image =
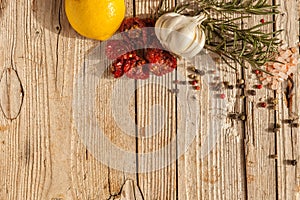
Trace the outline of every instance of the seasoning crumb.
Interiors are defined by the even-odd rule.
[[[292,122],[291,127],[296,128],[297,128],[299,127],[299,123],[293,123]]]
[[[246,115],[242,114],[240,114],[239,117],[240,120],[245,121],[246,119]]]
[[[228,118],[233,119],[238,119],[239,115],[236,113],[229,113],[228,116]]]
[[[267,107],[267,103],[265,102],[260,102],[259,105],[260,107],[265,108]]]
[[[233,89],[235,87],[233,85],[229,85],[225,88],[229,89]]]
[[[187,76],[191,79],[195,79],[195,75],[194,74],[190,74]]]
[[[247,93],[252,96],[255,96],[256,95],[256,91],[254,90],[248,90]]]
[[[269,155],[269,158],[272,159],[278,159],[278,155],[276,154],[272,154],[274,155]]]
[[[239,84],[244,84],[245,83],[244,79],[238,79],[237,82]]]
[[[218,96],[222,99],[225,99],[226,97],[227,96],[223,93]]]
[[[193,66],[191,67],[190,67],[187,69],[193,72],[195,72],[196,68]]]
[[[194,89],[196,90],[200,90],[201,89],[200,86],[195,86]]]
[[[293,159],[294,160],[286,160],[286,164],[294,166],[298,165],[297,164],[297,160]]]

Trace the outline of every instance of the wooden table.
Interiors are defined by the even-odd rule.
[[[300,165],[292,165],[289,160],[299,160],[300,145],[299,129],[291,126],[286,121],[289,117],[289,111],[285,102],[284,87],[279,91],[275,92],[264,88],[257,91],[257,95],[240,98],[241,94],[250,89],[258,82],[252,78],[251,69],[242,69],[235,71],[219,63],[221,81],[228,81],[235,85],[238,79],[246,79],[245,89],[222,90],[227,96],[226,112],[244,113],[246,117],[245,121],[226,118],[213,149],[206,156],[201,157],[204,140],[210,133],[208,117],[210,110],[209,104],[212,100],[206,86],[199,92],[192,91],[188,86],[181,86],[179,93],[187,95],[186,91],[195,92],[192,96],[199,106],[195,116],[195,137],[184,154],[179,156],[175,148],[187,142],[187,135],[178,136],[178,130],[187,123],[185,115],[181,115],[180,97],[169,90],[180,74],[187,76],[186,64],[181,60],[177,71],[160,78],[153,77],[143,81],[129,81],[116,87],[117,81],[109,77],[107,72],[91,87],[83,87],[84,73],[89,74],[91,68],[101,56],[97,50],[101,46],[100,42],[80,37],[70,26],[64,14],[64,0],[17,0],[13,1],[1,0],[0,62],[3,75],[0,84],[1,104],[2,112],[0,119],[0,199],[33,200],[94,199],[145,199],[150,200],[193,199],[300,199]],[[282,14],[275,17],[274,29],[285,29],[280,37],[291,46],[298,46],[299,24],[299,0],[278,0]],[[117,169],[105,165],[95,154],[96,148],[87,151],[85,143],[87,137],[94,134],[91,120],[96,122],[110,143],[103,143],[100,149],[108,156],[106,161]],[[116,155],[110,148],[111,143],[127,152],[143,154],[162,149],[175,138],[172,151],[160,153],[160,158],[145,160],[146,165],[141,165],[142,160],[137,156],[133,166],[129,158]],[[144,0],[126,1],[127,16],[148,14],[157,7],[158,1]],[[132,87],[138,89],[130,96],[127,108],[114,110],[111,105],[112,97],[118,98],[120,102],[127,98],[123,92]],[[114,119],[114,115],[128,118],[139,126],[130,135],[117,125],[121,118]],[[299,113],[300,104],[296,101],[300,98],[299,86],[300,77],[297,73],[294,77],[295,83],[292,112]],[[165,120],[161,129],[156,115],[152,119],[149,113],[154,105],[159,105],[164,108]],[[258,103],[274,97],[279,99],[278,110],[259,108]],[[92,103],[94,112],[89,119],[81,109],[76,102]],[[261,17],[254,17],[243,23],[246,27],[259,21]],[[133,171],[122,169],[123,165],[118,165],[120,160],[131,167]],[[152,171],[156,166],[160,166],[164,161],[169,164],[165,167]],[[281,124],[277,133],[273,131],[275,124]],[[174,0],[169,0],[169,6],[175,6]],[[153,129],[145,129],[152,123]],[[89,96],[90,91],[94,92],[94,96]]]

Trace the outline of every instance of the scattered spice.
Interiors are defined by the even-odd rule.
[[[240,95],[240,97],[239,95],[240,99],[244,99],[245,97],[245,95]]]
[[[247,93],[252,96],[255,96],[256,95],[256,91],[254,90],[248,90]]]
[[[261,71],[259,70],[253,70],[253,74],[254,73],[257,75],[261,74]]]
[[[297,164],[297,160],[293,159],[294,160],[286,160],[286,164],[294,166],[298,165]]]
[[[200,90],[202,88],[199,86],[195,86],[194,89],[196,90]]]
[[[229,84],[229,82],[228,81],[224,81],[223,83],[226,88]]]
[[[222,99],[225,99],[226,97],[227,96],[223,93],[218,96]]]
[[[199,76],[195,76],[195,81],[196,79],[199,83],[200,80],[200,77]]]
[[[239,84],[244,84],[245,82],[245,80],[243,79],[238,79],[237,82]]]
[[[236,113],[229,113],[228,116],[230,119],[238,119],[239,115]]]
[[[294,94],[293,93],[294,85],[293,76],[292,78],[293,74],[292,74],[288,76],[287,83],[287,87],[285,93],[287,101],[287,106],[290,114],[291,112],[292,114],[293,108],[292,110],[293,98]]]
[[[193,66],[191,67],[189,67],[188,70],[192,72],[195,72],[196,70],[197,69]]]
[[[278,109],[277,105],[270,105],[268,108],[272,110],[278,110]]]
[[[284,122],[290,124],[294,122],[294,119],[288,119],[284,120]]]
[[[191,79],[195,79],[195,75],[194,74],[190,74],[187,76]]]
[[[276,98],[271,98],[267,101],[271,104],[273,104],[277,105],[278,103],[278,99]]]
[[[259,106],[263,108],[266,108],[267,107],[267,103],[266,102],[263,102],[259,103]]]
[[[279,48],[278,53],[274,55],[275,59],[273,62],[269,62],[265,63],[262,67],[267,73],[263,73],[259,75],[259,78],[262,84],[273,90],[278,90],[281,82],[288,80],[289,76],[294,73],[296,72],[298,61],[296,50],[292,47],[293,48],[287,48],[283,46],[282,46],[280,47]]]
[[[299,123],[293,123],[292,122],[291,127],[296,128],[297,128],[299,127]]]
[[[240,120],[245,121],[246,119],[246,115],[242,114],[240,114],[239,117]]]
[[[281,128],[281,125],[277,123],[276,125],[275,123],[275,128]]]
[[[194,80],[189,82],[191,83],[190,84],[195,86],[196,85],[198,84],[198,81]]]
[[[262,89],[263,87],[263,85],[261,84],[259,84],[257,85],[256,86],[257,89]]]
[[[233,85],[229,85],[225,88],[229,89],[233,89],[235,87]]]
[[[276,154],[272,154],[274,155],[269,155],[269,158],[272,159],[278,159],[278,155]]]

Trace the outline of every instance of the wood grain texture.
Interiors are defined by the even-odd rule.
[[[266,87],[257,90],[256,86],[260,83],[249,65],[250,68],[245,70],[246,88],[245,86],[246,102],[246,107],[245,107],[247,118],[245,125],[246,136],[245,139],[246,165],[247,195],[248,199],[276,199],[277,193],[277,183],[276,164],[276,160],[271,158],[276,152],[275,146],[276,142],[276,133],[272,132],[276,120],[275,117],[275,111],[268,108],[264,108],[259,105],[262,103],[268,103],[270,98],[274,98],[274,92]],[[247,28],[255,24],[260,23],[260,19],[264,19],[266,21],[273,21],[272,16],[261,16],[253,16],[244,22],[244,27]],[[273,32],[273,25],[268,25],[262,28],[264,31]],[[252,97],[249,93],[250,90],[254,90],[257,94]],[[272,5],[272,0],[267,2]]]
[[[299,128],[292,128],[285,120],[291,118],[291,111],[286,108],[284,89],[276,94],[266,89],[258,90],[255,97],[247,96],[245,100],[239,98],[244,92],[240,89],[214,91],[214,94],[226,93],[226,112],[245,113],[247,117],[245,121],[226,119],[215,146],[211,152],[202,158],[201,153],[206,137],[210,135],[210,121],[211,105],[216,96],[210,96],[209,85],[202,78],[202,90],[198,92],[192,91],[190,85],[174,85],[174,80],[189,81],[187,68],[192,64],[180,60],[178,70],[163,77],[153,77],[144,81],[119,82],[111,78],[107,69],[99,79],[78,82],[81,75],[88,77],[99,69],[105,69],[109,63],[100,63],[103,43],[81,37],[70,26],[64,14],[64,0],[17,0],[13,1],[1,0],[0,5],[0,72],[5,74],[4,82],[0,82],[0,101],[4,114],[0,111],[0,200],[41,200],[48,199],[53,200],[86,199],[90,200],[119,199],[171,200],[176,199],[300,199]],[[282,14],[275,19],[276,25],[268,28],[284,29],[281,38],[288,42],[289,46],[297,46],[299,41],[299,0],[278,0]],[[240,78],[247,78],[245,92],[257,83],[249,70],[235,71],[218,62],[217,68],[220,74],[207,74],[217,82],[228,81],[235,86]],[[129,171],[111,168],[101,162],[97,151],[103,150],[108,157],[111,165],[118,165],[120,157],[110,150],[111,143],[124,151],[139,154],[134,161],[138,164]],[[102,143],[98,141],[97,145],[87,148],[85,138],[97,138],[97,131],[93,132],[90,123],[91,119],[80,118],[80,112],[89,107],[74,107],[74,101],[87,104],[94,102],[93,118],[110,142]],[[127,16],[139,15],[147,16],[155,10],[159,1],[143,0],[126,0]],[[188,123],[182,110],[189,101],[196,105],[197,111],[187,116],[195,119],[195,137],[192,143],[188,143],[188,129],[183,137],[179,136],[179,128],[186,127]],[[256,104],[270,97],[277,97],[279,101],[278,111],[259,108]],[[298,72],[294,77],[295,83],[292,113],[299,114],[299,89],[300,77]],[[175,145],[167,151],[160,152],[157,158],[143,160],[141,155],[165,148],[175,138]],[[127,116],[132,123],[137,123],[137,128],[126,130],[115,116]],[[128,108],[115,110],[111,101],[118,99],[126,99],[130,93]],[[190,145],[187,151],[176,160],[178,149],[183,144]],[[281,124],[280,131],[276,134],[271,131],[275,123]],[[260,17],[252,18],[243,25],[248,26],[258,21]],[[24,94],[22,106],[20,105],[20,83]],[[170,164],[161,169],[151,170],[165,162]],[[296,166],[289,165],[288,160],[299,160]],[[177,1],[169,0],[167,5],[173,7]],[[9,76],[8,69],[18,74]],[[179,88],[179,95],[171,91]],[[90,96],[89,89],[93,89],[94,96]],[[268,157],[277,154],[277,160]],[[123,161],[124,165],[128,164],[125,156]],[[86,88],[78,87],[83,83]]]
[[[282,91],[277,94],[277,95],[280,100],[280,109],[276,116],[278,123],[282,123],[282,128],[281,128],[277,138],[278,158],[277,166],[278,176],[278,199],[300,199],[299,190],[299,164],[294,166],[289,163],[291,160],[295,160],[299,161],[300,150],[299,147],[299,128],[292,128],[291,123],[287,123],[287,119],[295,119],[295,123],[299,122],[299,84],[299,67],[297,72],[293,78],[295,81],[295,87],[291,94],[294,95],[292,109],[287,107],[286,84],[282,84]],[[291,47],[298,47],[299,42],[299,1],[279,1],[281,13],[276,20],[276,29],[284,29],[280,36],[287,45]],[[297,32],[298,34],[292,34]]]
[[[235,71],[229,68],[223,63],[216,59],[216,68],[210,65],[204,65],[199,61],[196,67],[207,72],[201,83],[202,88],[200,93],[194,92],[199,105],[199,110],[196,116],[197,120],[197,132],[195,140],[184,155],[178,159],[178,182],[182,184],[178,184],[179,199],[244,199],[246,195],[245,191],[244,166],[244,151],[243,146],[244,134],[242,128],[243,122],[239,120],[233,120],[228,118],[224,121],[219,121],[215,119],[211,118],[212,109],[223,109],[225,114],[230,113],[243,113],[243,101],[240,97],[242,90],[237,87],[237,80],[242,78],[241,71]],[[213,134],[217,135],[215,147],[210,151],[208,155],[202,154],[203,149],[207,138]],[[233,90],[222,88],[216,91],[213,90],[211,86],[215,84],[221,84],[228,81],[228,84],[235,86]],[[219,94],[225,94],[227,99],[222,101],[227,105],[220,108],[215,102]],[[186,63],[186,67],[177,69],[186,77],[191,73],[186,70],[190,64]],[[211,130],[215,126],[219,126],[223,127],[218,134]],[[188,90],[189,85],[181,88],[183,92]],[[216,72],[208,72],[211,70]]]
[[[137,125],[137,139],[138,167],[138,183],[145,199],[176,199],[177,192],[176,188],[177,186],[176,179],[177,173],[176,162],[176,120],[177,116],[176,109],[176,95],[171,92],[174,87],[173,81],[175,80],[176,74],[175,69],[174,72],[162,77],[149,76],[151,77],[147,80],[137,81],[136,103]],[[158,5],[159,1],[143,0],[137,0],[135,6],[135,12],[136,16],[152,17]],[[170,0],[167,6],[174,7],[174,2]],[[153,156],[151,156],[144,158],[147,153]],[[166,163],[165,167],[159,167],[164,165],[164,161]]]

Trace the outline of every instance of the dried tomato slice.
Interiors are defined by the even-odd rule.
[[[124,32],[124,31],[128,31],[133,29],[142,28],[146,26],[145,22],[144,20],[137,17],[132,17],[124,19],[121,25],[120,26],[119,31]]]
[[[149,74],[149,69],[147,65],[145,60],[143,58],[136,56],[137,59],[134,66],[128,71],[125,73],[128,78],[137,79],[145,79],[149,78],[150,72]]]
[[[145,60],[142,57],[138,56],[136,51],[133,51],[118,57],[112,64],[111,69],[111,71],[115,78],[118,78],[126,74],[127,77],[134,79],[147,79],[149,76],[149,70]]]
[[[130,17],[132,18],[127,18],[124,20],[123,21],[119,29],[123,38],[125,41],[136,49],[140,49],[143,48],[144,45],[146,40],[147,35],[143,29],[146,25],[144,21],[141,19],[137,17]]]
[[[112,65],[111,70],[115,78],[122,77],[125,73],[127,77],[135,79],[145,79],[149,78],[150,72],[158,76],[161,76],[165,74],[173,71],[177,66],[177,59],[173,55],[166,51],[164,51],[162,46],[156,36],[154,28],[155,24],[155,20],[150,18],[144,19],[135,17],[131,18],[128,18],[123,21],[119,29],[122,33],[123,41],[109,41],[106,50],[107,57],[111,59],[115,59]],[[132,49],[138,49],[133,51]]]
[[[145,41],[149,49],[150,48],[157,48],[161,49],[163,48],[158,39],[156,36],[155,31],[155,20],[151,18],[145,18],[147,19],[143,19],[145,23],[146,27],[148,27],[147,29],[143,29],[146,31],[146,39]]]
[[[111,67],[111,71],[115,78],[119,78],[119,77],[123,76],[123,74],[127,72],[133,67],[136,65],[136,61],[137,61],[139,57],[137,56],[136,51],[131,51],[133,52],[129,52],[120,56],[112,63]]]
[[[131,45],[122,40],[108,40],[106,44],[105,52],[107,57],[112,60],[118,58],[118,57],[131,51],[132,51],[133,47],[132,49]]]
[[[150,63],[149,68],[150,72],[158,76],[161,76],[168,73],[173,71],[177,66],[177,59],[173,55],[166,51],[159,49],[147,49],[146,56],[146,60]]]

